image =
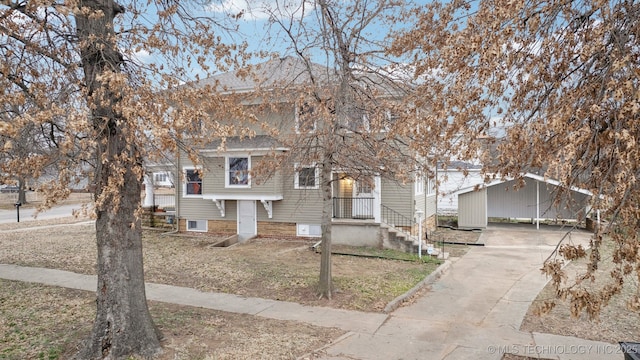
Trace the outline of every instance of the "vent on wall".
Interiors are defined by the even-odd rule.
[[[321,229],[320,225],[314,224],[297,224],[297,234],[298,236],[319,237],[321,236]]]

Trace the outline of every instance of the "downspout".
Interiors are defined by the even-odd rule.
[[[174,193],[175,213],[174,217],[174,221],[175,229],[171,231],[163,233],[162,235],[170,235],[175,234],[179,232],[179,227],[180,197],[179,195],[181,192],[179,188],[182,184],[181,174],[179,170],[180,168],[180,161],[181,157],[180,154],[180,150],[177,150],[176,158],[175,171],[174,182],[175,180]]]
[[[435,166],[435,176],[434,180],[435,194],[435,224],[436,230],[439,226],[438,209],[437,203],[438,204],[438,195],[439,190],[438,173],[438,163],[436,159]]]

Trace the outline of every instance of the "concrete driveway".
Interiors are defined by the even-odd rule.
[[[541,265],[565,233],[557,228],[543,228],[539,230],[526,226],[493,226],[483,232],[479,240],[487,246],[473,248],[463,257],[454,261],[450,269],[430,287],[429,291],[410,305],[402,307],[392,313],[383,325],[373,334],[363,334],[353,333],[325,350],[324,359],[486,359],[497,360],[502,358],[502,353],[508,352],[526,356],[556,359],[597,359],[618,358],[604,353],[596,353],[596,349],[606,349],[614,355],[619,348],[617,344],[594,342],[575,338],[524,332],[519,331],[520,325],[531,302],[548,281],[540,272]],[[591,233],[580,231],[571,235],[571,241],[587,244]]]

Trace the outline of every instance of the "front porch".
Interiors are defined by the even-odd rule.
[[[420,238],[420,227],[418,222],[382,204],[376,206],[374,197],[333,197],[332,243],[344,245],[394,249],[412,253],[417,252],[419,247],[418,242]],[[427,229],[425,225],[422,232],[424,235]],[[426,243],[423,242],[423,247],[426,252]],[[427,219],[422,219],[424,226]],[[423,234],[422,241],[426,240]]]

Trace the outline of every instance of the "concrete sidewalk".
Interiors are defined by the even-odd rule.
[[[251,298],[223,293],[209,293],[190,288],[151,283],[146,283],[146,290],[147,299],[157,301],[237,313],[243,313],[273,319],[298,321],[325,327],[335,327],[348,331],[366,334],[373,334],[384,322],[387,318],[387,314],[361,312],[321,307],[304,306],[296,303],[257,298]],[[14,265],[0,264],[0,278],[10,280],[29,282],[96,292],[97,277],[93,275],[86,275],[60,270],[41,268],[25,267]]]
[[[319,326],[340,328],[348,333],[312,355],[301,358],[333,360],[342,359],[382,360],[395,359],[484,359],[499,360],[505,352],[542,359],[624,359],[623,355],[618,345],[569,337],[519,331],[520,324],[531,302],[547,282],[540,274],[539,268],[549,252],[549,245],[559,234],[544,231],[515,233],[502,230],[484,231],[481,238],[486,247],[472,247],[466,255],[455,262],[439,280],[430,285],[430,290],[413,303],[395,310],[390,314],[368,313],[320,307],[305,306],[295,303],[255,298],[248,298],[222,293],[205,293],[189,288],[147,283],[147,298],[152,300],[253,315],[273,319],[300,321]],[[58,270],[0,265],[0,278],[96,291],[96,277]],[[587,241],[588,234],[577,234],[573,241]]]

